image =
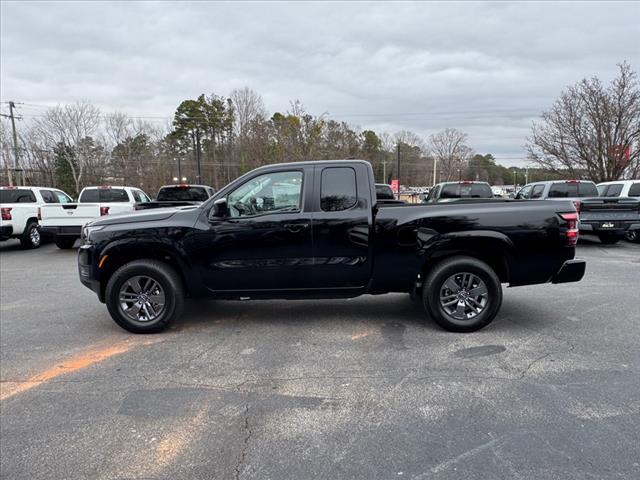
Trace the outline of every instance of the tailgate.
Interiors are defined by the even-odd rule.
[[[582,200],[580,208],[580,221],[640,221],[640,201],[634,198],[622,198],[591,198]]]
[[[68,203],[66,204],[54,204],[46,205],[41,207],[41,220],[40,224],[45,227],[50,226],[82,226],[86,223],[100,216],[100,205],[87,203]]]

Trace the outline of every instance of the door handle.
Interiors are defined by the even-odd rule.
[[[309,224],[303,223],[305,224],[299,223],[297,224],[285,224],[285,229],[293,233],[298,233],[308,228]]]

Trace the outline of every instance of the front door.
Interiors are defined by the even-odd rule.
[[[204,269],[206,286],[212,291],[252,291],[293,290],[312,286],[313,253],[312,248],[312,217],[305,207],[305,195],[312,185],[313,170],[301,168],[259,174],[249,179],[227,195],[228,214],[225,218],[210,217]]]

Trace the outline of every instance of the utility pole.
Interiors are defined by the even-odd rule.
[[[437,159],[434,155],[433,160],[434,160],[433,173],[433,184],[435,187],[436,183],[436,173],[437,163]]]
[[[24,182],[23,178],[21,174],[22,171],[19,167],[19,158],[17,136],[15,124],[15,117],[14,112],[15,104],[12,100],[6,103],[8,103],[10,111],[10,115],[0,114],[2,117],[10,118],[12,127],[13,136],[14,158],[14,174],[16,182],[15,183],[19,186],[23,186]],[[9,180],[11,184],[11,179],[9,179]]]
[[[401,184],[400,179],[400,142],[398,142],[397,147],[397,174],[398,186],[398,190],[397,195],[398,193],[398,199],[400,199],[400,193],[401,187],[400,189]]]

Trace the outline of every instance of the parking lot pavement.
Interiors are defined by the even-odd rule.
[[[182,320],[164,334],[135,337],[112,323],[104,306],[77,281],[75,251],[62,251],[49,244],[35,251],[20,251],[14,242],[0,244],[1,476],[8,479],[254,478],[295,479],[307,478],[533,479],[640,478],[640,246],[626,243],[611,246],[582,240],[577,254],[588,260],[587,275],[581,283],[506,289],[502,312],[488,328],[472,334],[447,333],[423,318],[419,309],[403,294],[345,300],[244,302],[191,301]]]

